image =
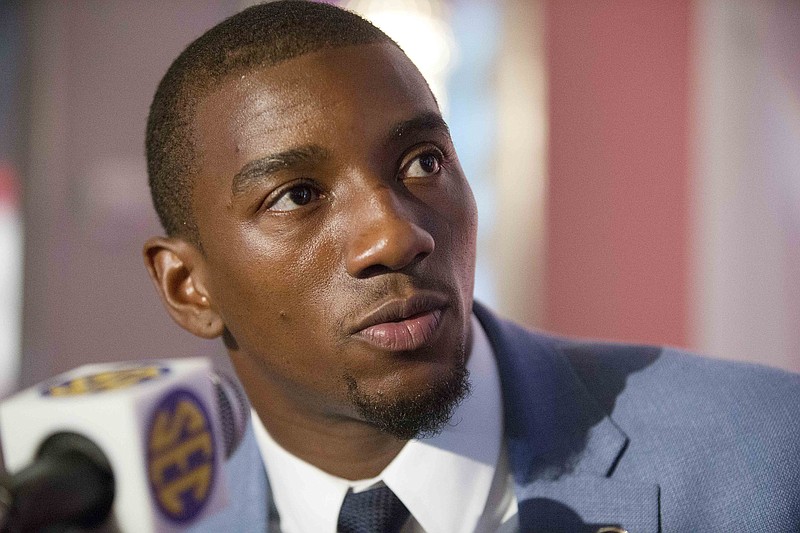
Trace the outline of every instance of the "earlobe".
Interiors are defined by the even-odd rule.
[[[216,338],[224,332],[224,323],[214,308],[203,279],[204,258],[196,247],[180,238],[152,237],[145,243],[143,251],[144,260],[152,281],[170,315],[181,327],[202,338]]]

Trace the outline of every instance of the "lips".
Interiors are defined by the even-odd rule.
[[[395,299],[385,302],[358,322],[354,329],[353,336],[381,350],[396,351],[409,351],[418,349],[430,344],[436,338],[442,319],[443,309],[447,304],[447,298],[436,293],[418,293],[409,298]]]

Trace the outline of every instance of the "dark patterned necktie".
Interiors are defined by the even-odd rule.
[[[338,518],[337,531],[341,533],[397,533],[409,517],[409,511],[394,493],[386,485],[354,494],[350,489],[346,495]]]

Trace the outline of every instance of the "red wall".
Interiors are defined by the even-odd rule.
[[[547,0],[546,9],[550,125],[545,327],[566,334],[684,345],[688,342],[688,241],[689,51],[690,2],[685,0],[664,1],[646,0],[609,1]]]

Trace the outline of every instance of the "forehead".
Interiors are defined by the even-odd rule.
[[[270,67],[260,68],[233,76],[223,82],[199,102],[195,117],[195,142],[201,168],[218,163],[221,158],[235,167],[245,164],[250,158],[294,148],[297,144],[333,144],[352,139],[379,134],[381,129],[425,112],[438,112],[438,107],[423,77],[401,50],[390,42],[326,49],[298,57]]]

